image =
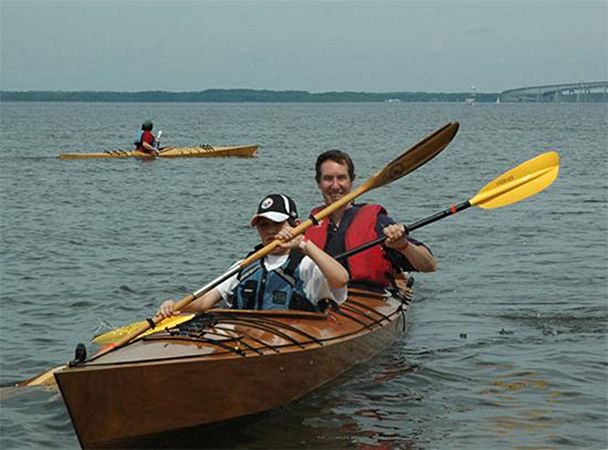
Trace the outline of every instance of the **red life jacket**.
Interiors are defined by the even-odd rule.
[[[378,245],[347,258],[350,272],[350,282],[368,282],[383,286],[389,286],[396,270],[387,258],[381,245]],[[350,250],[378,238],[376,228],[378,214],[386,214],[386,210],[381,205],[367,204],[360,206],[345,234],[345,249]],[[320,248],[326,247],[330,218],[324,218],[318,225],[308,227],[304,235]],[[312,210],[311,215],[317,214],[324,207],[320,207]]]
[[[153,153],[147,149],[143,146],[143,143],[146,142],[151,145],[155,147],[155,142],[156,140],[154,136],[151,131],[146,130],[142,132],[139,142],[135,142],[136,148],[137,150],[146,153]]]

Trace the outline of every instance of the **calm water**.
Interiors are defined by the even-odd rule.
[[[438,273],[417,275],[417,296],[409,315],[407,334],[371,364],[357,369],[337,383],[243,427],[220,434],[200,436],[201,446],[242,448],[477,449],[599,449],[608,447],[608,349],[607,112],[605,104],[480,104],[470,108],[459,104],[9,104],[1,105],[1,132],[0,383],[4,385],[26,378],[72,358],[73,348],[108,323],[118,326],[150,315],[163,299],[182,297],[221,273],[258,241],[255,232],[246,226],[261,196],[277,190],[294,196],[303,213],[320,202],[313,180],[314,158],[323,150],[338,147],[351,152],[362,181],[418,140],[451,120],[462,123],[455,140],[437,159],[387,187],[367,193],[361,200],[383,202],[393,217],[407,224],[472,197],[488,182],[515,165],[552,148],[562,156],[561,175],[551,188],[528,200],[497,210],[472,209],[416,231],[415,237],[429,243],[441,264]],[[28,389],[0,401],[1,448],[78,448],[78,444],[60,395],[39,389]],[[128,147],[135,130],[144,118],[152,118],[168,145],[262,144],[259,159],[221,159],[137,161],[60,161],[54,157],[61,151],[93,151]]]

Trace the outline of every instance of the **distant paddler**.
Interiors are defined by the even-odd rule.
[[[152,156],[156,156],[159,154],[158,143],[156,136],[152,133],[153,125],[152,121],[146,119],[142,124],[141,129],[138,133],[134,141],[135,150]],[[160,132],[159,134],[159,140],[160,138]]]

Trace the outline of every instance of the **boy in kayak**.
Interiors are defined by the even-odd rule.
[[[292,231],[299,223],[296,206],[292,199],[283,194],[272,194],[265,197],[260,203],[256,213],[251,220],[250,225],[256,228],[260,236],[261,243],[254,252],[278,239],[282,242],[276,249],[265,257],[253,263],[185,307],[183,312],[200,312],[211,308],[222,299],[235,309],[278,310],[293,309],[308,311],[319,311],[322,299],[341,303],[346,300],[347,294],[348,273],[343,266],[312,242],[307,240],[301,235],[294,237]],[[175,309],[175,301],[167,300],[159,307],[157,315],[165,318],[178,313]]]
[[[315,226],[308,227],[305,236],[332,256],[337,255],[383,236],[387,237],[383,246],[379,245],[340,261],[348,270],[350,277],[349,285],[369,288],[390,286],[396,275],[402,271],[411,271],[432,272],[436,270],[437,262],[427,246],[409,237],[406,228],[389,217],[386,210],[381,205],[367,204],[355,204],[351,202],[338,210]],[[339,150],[329,150],[318,156],[315,167],[315,180],[324,200],[324,206],[311,210],[311,216],[320,210],[340,199],[351,192],[355,178],[354,164],[348,154]]]
[[[153,127],[153,123],[149,120],[145,120],[141,126],[141,130],[138,135],[134,142],[135,150],[152,155],[158,156],[159,152],[156,144],[156,138],[152,131]]]

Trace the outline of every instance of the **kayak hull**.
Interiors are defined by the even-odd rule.
[[[196,158],[219,157],[253,157],[257,156],[258,145],[244,145],[240,146],[220,147],[201,146],[189,147],[163,147],[157,157],[162,158]],[[116,151],[85,153],[60,153],[58,158],[64,160],[97,159],[126,159],[130,158],[143,159],[155,159],[156,156],[135,150],[131,151],[116,150]]]
[[[219,310],[202,315],[214,325],[205,328],[207,338],[199,340],[166,332],[154,334],[78,366],[58,371],[55,376],[81,444],[85,448],[123,446],[164,433],[210,425],[262,412],[284,405],[305,395],[359,364],[369,360],[393,342],[404,329],[406,303],[393,297],[351,294],[345,304],[324,314],[293,312],[278,314],[272,312]]]

